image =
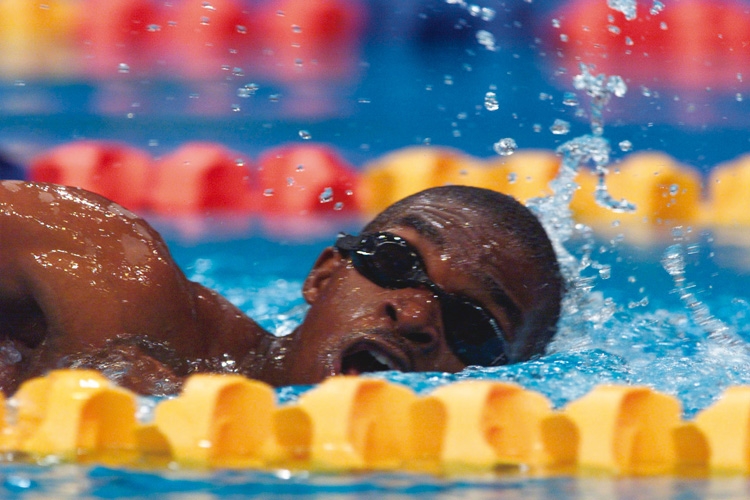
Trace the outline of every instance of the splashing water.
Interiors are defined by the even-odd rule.
[[[603,207],[618,213],[633,212],[637,208],[633,204],[623,199],[617,200],[609,193],[606,183],[610,151],[609,143],[603,138],[604,124],[603,113],[612,96],[623,97],[627,91],[627,85],[621,77],[616,75],[607,77],[603,74],[594,75],[591,71],[594,67],[580,64],[581,73],[574,77],[573,84],[576,89],[585,91],[591,101],[591,125],[593,137],[583,136],[564,144],[558,149],[558,153],[563,155],[563,161],[572,162],[571,167],[577,172],[581,165],[588,163],[593,163],[598,180],[594,195],[596,203]]]
[[[620,76],[615,75],[607,77],[605,74],[593,75],[591,71],[595,68],[594,67],[581,63],[580,66],[581,73],[573,78],[573,86],[578,90],[584,90],[591,99],[591,119],[592,133],[597,136],[602,136],[604,127],[603,114],[604,109],[613,95],[617,97],[623,97],[627,91],[627,85]]]
[[[608,7],[612,9],[620,12],[625,15],[626,20],[631,21],[637,18],[637,0],[607,0]]]

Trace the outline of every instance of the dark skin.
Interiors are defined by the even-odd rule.
[[[292,334],[277,339],[218,294],[187,279],[173,261],[163,240],[144,220],[102,197],[79,189],[4,180],[0,184],[0,389],[11,395],[23,381],[55,368],[78,367],[99,369],[120,384],[143,394],[177,393],[185,377],[194,372],[237,372],[276,386],[316,383],[331,375],[366,371],[379,363],[384,370],[457,372],[465,367],[447,345],[442,327],[440,303],[427,289],[383,289],[361,276],[347,259],[332,248],[324,249],[303,285],[303,296],[311,306],[305,320]],[[404,238],[422,255],[429,277],[446,291],[470,297],[491,312],[506,333],[512,348],[522,353],[524,346],[524,326],[540,309],[546,276],[511,245],[499,244],[497,235],[488,235],[481,217],[447,201],[414,205],[414,215],[442,230],[440,242],[407,224],[384,228]],[[473,252],[466,252],[466,241],[472,241]]]

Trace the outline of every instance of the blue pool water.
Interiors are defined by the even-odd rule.
[[[565,105],[563,95],[573,90],[571,74],[559,71],[557,57],[542,41],[562,0],[477,0],[498,14],[490,23],[468,14],[465,2],[441,0],[367,0],[372,17],[359,60],[361,76],[336,90],[332,107],[314,118],[286,113],[286,90],[264,80],[253,98],[237,98],[237,88],[257,80],[248,67],[247,76],[230,75],[213,89],[227,98],[228,105],[207,115],[188,111],[187,104],[203,99],[188,82],[144,78],[106,83],[7,77],[0,78],[0,150],[21,164],[45,148],[77,139],[110,139],[127,142],[159,157],[189,140],[215,141],[255,158],[270,147],[300,140],[299,130],[309,130],[313,141],[332,145],[357,167],[404,146],[432,144],[453,147],[483,158],[494,157],[493,144],[501,138],[512,137],[521,148],[555,149],[573,137],[590,132],[586,97],[579,92],[580,107]],[[578,237],[565,243],[580,267],[556,340],[544,358],[513,366],[467,370],[458,374],[377,374],[423,393],[442,384],[473,378],[513,381],[544,394],[559,408],[605,382],[644,384],[680,398],[686,419],[708,405],[730,384],[750,384],[750,307],[748,246],[740,228],[715,233],[682,226],[661,240],[643,244],[622,230],[623,237]],[[440,499],[539,498],[748,498],[750,482],[744,478],[536,478],[515,476],[451,479],[399,474],[327,475],[268,472],[133,471],[103,467],[60,465],[34,467],[10,462],[0,466],[0,497],[49,498],[135,498],[153,496],[166,499],[263,497],[304,498],[436,498]],[[310,235],[263,231],[261,223],[199,219],[178,221],[154,220],[170,243],[175,258],[189,277],[218,290],[268,329],[284,335],[305,314],[299,286],[321,248],[333,241],[337,230],[356,230],[360,221],[327,221]],[[646,88],[636,85],[605,109],[605,136],[613,146],[613,165],[627,154],[615,145],[630,140],[633,151],[662,151],[705,174],[718,164],[750,151],[748,76],[720,91],[710,88],[691,93],[661,86],[658,76]],[[493,32],[500,50],[490,51],[476,43],[479,28]],[[549,131],[555,118],[570,121],[570,132],[560,136]],[[280,388],[281,402],[293,401],[306,387]],[[489,89],[496,93],[499,109],[490,112],[482,104]],[[679,288],[668,269],[685,279]],[[664,0],[666,13],[680,1]],[[120,98],[121,108],[106,102]]]
[[[586,242],[574,240],[567,245],[581,262],[588,253],[591,264],[581,272],[582,284],[571,283],[573,300],[569,301],[558,335],[548,356],[522,364],[492,368],[470,369],[458,374],[391,373],[380,375],[423,392],[453,381],[476,378],[514,381],[545,394],[558,408],[581,396],[598,384],[614,382],[646,385],[681,398],[687,419],[713,401],[730,384],[750,384],[750,351],[743,343],[750,340],[750,326],[746,323],[750,308],[750,297],[746,285],[750,269],[742,268],[742,261],[728,262],[744,250],[718,241],[709,233],[696,230],[696,233],[638,247],[623,241],[609,241],[598,237]],[[301,284],[319,251],[333,240],[335,232],[302,243],[254,237],[211,243],[173,245],[173,254],[189,277],[217,289],[271,331],[287,334],[305,313],[300,291]],[[708,311],[712,323],[691,315],[672,278],[661,261],[668,247],[682,251],[686,288]],[[288,388],[280,393],[282,400],[293,399],[300,391]]]
[[[738,350],[732,339],[719,338],[689,314],[661,260],[665,250],[675,239],[645,246],[598,238],[593,241],[574,241],[567,245],[580,260],[591,246],[592,265],[580,274],[589,280],[576,303],[577,312],[570,303],[552,353],[538,360],[506,367],[470,369],[458,374],[388,373],[377,375],[424,392],[442,384],[472,378],[513,381],[547,395],[558,408],[604,382],[644,384],[678,397],[684,403],[686,419],[710,403],[729,384],[750,383],[750,356],[744,347]],[[34,467],[9,463],[0,468],[0,495],[34,498],[138,498],[156,495],[164,499],[269,497],[288,498],[394,498],[481,499],[498,497],[526,499],[631,498],[742,498],[750,493],[750,482],[744,478],[689,479],[674,477],[636,478],[589,477],[534,478],[519,474],[449,478],[401,474],[326,475],[283,471],[142,471],[92,466],[55,465]],[[305,313],[299,289],[308,270],[321,248],[332,241],[335,231],[306,239],[258,235],[258,230],[231,235],[221,230],[221,221],[214,221],[214,231],[199,238],[180,236],[173,226],[163,225],[175,258],[189,277],[217,289],[272,331],[287,332]],[[685,276],[690,292],[710,309],[711,317],[726,328],[725,335],[750,341],[750,299],[744,285],[750,272],[736,256],[743,250],[718,241],[711,234],[698,232],[688,238],[676,238],[684,250]],[[293,401],[306,387],[279,388],[279,401]],[[352,229],[355,223],[347,222],[343,228]]]
[[[514,500],[526,500],[602,498],[624,500],[650,498],[689,500],[704,498],[741,499],[750,494],[750,485],[747,480],[739,478],[706,479],[652,478],[625,478],[614,480],[607,478],[496,478],[484,477],[450,480],[432,477],[396,474],[370,474],[361,476],[289,475],[284,471],[276,473],[219,471],[210,473],[178,472],[147,473],[98,467],[93,468],[61,466],[52,469],[5,468],[0,489],[6,497],[73,499],[126,498],[160,498],[165,500],[267,498],[342,499],[375,500],[384,499],[487,500],[499,498]]]

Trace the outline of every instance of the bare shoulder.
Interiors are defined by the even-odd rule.
[[[191,362],[231,350],[228,354],[237,358],[255,346],[263,330],[221,297],[188,280],[172,259],[167,246],[157,231],[139,216],[102,196],[80,189],[56,185],[16,181],[0,181],[0,319],[0,335],[12,339],[24,358],[23,366],[5,367],[0,359],[0,374],[12,368],[16,380],[53,368],[81,364],[83,359],[110,359],[112,344],[134,346],[127,356],[131,365],[158,366],[180,377]],[[0,380],[0,388],[12,387]]]
[[[78,240],[78,235],[87,235],[130,232],[148,244],[164,245],[158,233],[141,218],[132,212],[104,197],[82,189],[58,185],[11,180],[0,181],[0,224],[16,227],[23,226],[25,230],[17,236],[22,237],[27,234],[44,234],[44,239],[51,238],[74,242]]]

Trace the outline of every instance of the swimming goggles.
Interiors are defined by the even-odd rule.
[[[419,288],[428,288],[440,301],[444,335],[449,346],[456,356],[467,365],[494,366],[507,363],[506,341],[501,327],[490,313],[482,306],[468,298],[446,292],[428,277],[423,260],[417,252],[405,239],[387,231],[357,236],[341,233],[333,246],[345,257],[349,257],[354,267],[361,275],[380,287],[388,289]]]

